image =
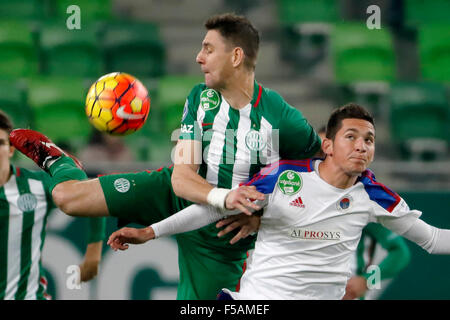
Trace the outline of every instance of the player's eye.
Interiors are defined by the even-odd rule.
[[[0,146],[7,145],[9,145],[9,141],[4,139],[0,139]]]

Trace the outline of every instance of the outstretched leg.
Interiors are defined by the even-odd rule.
[[[32,160],[52,177],[52,182],[49,188],[55,204],[65,213],[72,216],[81,216],[100,217],[109,215],[108,209],[99,179],[88,179],[86,174],[82,169],[81,163],[73,156],[65,152],[54,144],[50,139],[38,132],[26,129],[16,129],[11,132],[10,137],[10,141],[13,146]]]

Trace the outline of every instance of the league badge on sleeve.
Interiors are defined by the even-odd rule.
[[[300,175],[298,172],[291,170],[287,170],[283,172],[282,172],[279,178],[278,183],[278,187],[282,193],[287,195],[291,195],[295,194],[299,192],[302,186],[302,180]]]

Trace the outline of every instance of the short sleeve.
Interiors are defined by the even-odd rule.
[[[190,93],[186,99],[183,111],[181,122],[180,134],[179,139],[186,140],[201,140],[201,126],[198,122],[197,116],[197,112],[199,107],[199,100],[200,94],[204,85],[200,84],[192,89]]]
[[[392,211],[390,212],[378,206],[375,206],[375,214],[376,220],[384,226],[397,234],[401,235],[410,229],[410,228],[420,216],[421,216],[422,212],[417,210],[411,210],[405,201],[401,197],[400,201]]]
[[[284,159],[305,159],[314,156],[320,148],[321,142],[320,138],[313,128],[304,117],[301,112],[283,101],[283,110],[279,126],[280,134],[280,156]]]

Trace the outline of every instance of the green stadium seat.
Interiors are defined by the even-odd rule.
[[[278,14],[279,20],[282,25],[290,25],[298,23],[322,22],[335,23],[339,18],[339,10],[337,1],[333,0],[278,0]]]
[[[420,65],[423,79],[429,81],[441,81],[450,82],[450,23],[445,24],[430,24],[419,27],[419,36],[418,40],[420,59]]]
[[[67,8],[72,5],[77,5],[80,9],[82,19],[82,23],[85,21],[90,21],[107,20],[112,19],[113,15],[112,8],[112,0],[49,0],[50,4],[49,6],[52,15],[56,17],[61,17],[66,18],[70,15],[67,12]]]
[[[278,14],[281,27],[280,38],[280,48],[281,58],[286,61],[292,63],[296,70],[307,73],[309,69],[313,68],[317,63],[325,58],[326,54],[326,44],[328,40],[330,31],[330,26],[338,21],[339,13],[339,9],[336,1],[324,0],[280,0],[278,3]]]
[[[363,24],[345,23],[347,24],[336,24],[331,35],[331,48],[336,80],[339,83],[348,83],[366,81],[393,81],[396,77],[396,71],[394,51],[391,35],[386,29],[378,29],[370,30]]]
[[[159,77],[165,74],[165,66],[166,60],[165,47],[159,36],[159,30],[156,24],[135,22],[125,22],[113,22],[107,23],[104,27],[104,31],[102,38],[103,55],[106,63],[107,72],[119,71],[128,73],[138,77]]]
[[[405,0],[405,11],[406,23],[410,26],[417,26],[426,25],[430,23],[448,23],[449,19],[448,15],[450,11],[450,1],[446,0],[434,0],[430,1],[422,0]]]
[[[16,19],[20,19],[37,20],[42,19],[46,14],[46,0],[18,0],[12,1],[2,0],[0,3],[0,18]]]
[[[82,79],[71,77],[32,77],[28,83],[28,98],[29,104],[33,111],[35,123],[33,128],[45,134],[56,143],[65,143],[71,145],[75,150],[85,144],[89,135],[91,128],[84,109],[85,99],[88,89],[88,84]]]
[[[419,158],[427,160],[434,159],[446,154],[450,137],[450,109],[447,98],[445,86],[437,83],[394,83],[391,87],[391,120],[390,122],[392,139],[400,151],[403,158]]]
[[[160,79],[158,88],[159,96],[158,104],[163,113],[163,119],[165,126],[165,132],[170,135],[174,130],[179,129],[186,99],[192,89],[196,84],[204,82],[204,78],[201,76],[176,76],[172,75],[163,77]]]
[[[82,28],[79,30],[69,30],[64,22],[52,22],[42,24],[40,34],[41,67],[44,74],[57,76],[94,77],[99,77],[103,72],[103,64],[98,43],[98,36],[99,24],[95,23],[82,23]]]
[[[0,23],[0,74],[4,77],[9,77],[13,78],[18,77],[24,77],[36,74],[38,70],[37,57],[37,53],[31,25],[30,23],[18,20],[2,20]]]
[[[14,127],[19,128],[29,128],[32,124],[32,119],[33,119],[31,111],[27,103],[26,92],[26,87],[24,83],[20,81],[16,81],[0,79],[0,110],[4,111],[10,118],[12,120]]]

